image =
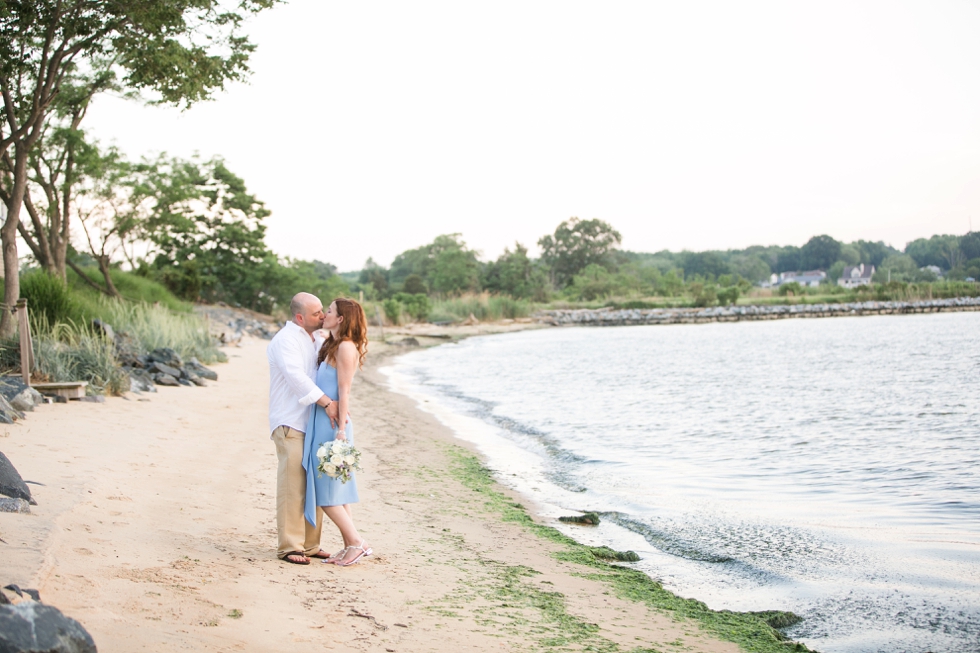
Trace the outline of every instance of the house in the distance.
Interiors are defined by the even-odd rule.
[[[795,282],[805,287],[818,287],[820,283],[826,279],[826,272],[822,270],[812,270],[803,272],[784,272],[777,275],[773,274],[770,281],[772,287],[777,287],[786,283]]]
[[[838,285],[848,288],[853,288],[864,285],[870,285],[872,282],[872,277],[875,271],[875,266],[862,263],[856,266],[847,266],[838,280]]]

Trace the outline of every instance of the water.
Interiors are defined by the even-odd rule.
[[[636,551],[644,558],[636,565],[680,595],[704,600],[711,608],[741,610],[786,609],[805,618],[786,634],[824,652],[909,651],[980,652],[980,313],[947,314],[695,325],[551,329],[477,338],[405,355],[387,370],[394,388],[411,395],[464,438],[476,443],[502,480],[534,500],[539,514],[554,517],[577,509],[607,513],[600,528],[563,527],[580,540]]]

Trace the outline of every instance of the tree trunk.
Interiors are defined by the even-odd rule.
[[[22,143],[17,143],[15,147],[14,177],[9,210],[3,225],[0,229],[0,244],[3,254],[4,284],[4,305],[0,319],[0,337],[8,338],[13,336],[16,328],[12,310],[20,296],[19,273],[19,260],[17,248],[17,235],[21,211],[27,184],[27,163],[29,147]]]
[[[113,284],[110,273],[110,256],[103,254],[97,257],[99,268],[103,276],[106,286],[106,292],[109,296],[119,298],[120,294]]]

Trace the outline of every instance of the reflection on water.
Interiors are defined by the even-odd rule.
[[[980,638],[980,345],[980,312],[936,315],[639,327],[554,329],[476,338],[404,356],[390,372],[394,387],[426,401],[423,405],[481,447],[502,479],[538,501],[545,515],[585,509],[607,513],[599,530],[574,534],[641,553],[640,567],[680,594],[702,599],[712,607],[742,610],[790,609],[805,619],[788,634],[819,650],[836,652],[911,650],[977,651]]]

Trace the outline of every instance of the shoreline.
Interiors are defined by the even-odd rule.
[[[230,363],[215,366],[220,380],[201,389],[163,388],[149,397],[110,398],[104,404],[41,405],[28,421],[9,426],[0,444],[26,479],[38,481],[32,515],[0,514],[0,535],[7,562],[4,582],[39,589],[42,600],[81,622],[105,651],[169,650],[258,651],[320,651],[326,643],[365,651],[522,650],[534,648],[732,652],[739,650],[696,617],[704,604],[679,598],[673,608],[645,573],[611,565],[528,514],[517,495],[496,483],[469,447],[407,397],[390,392],[378,370],[401,347],[378,347],[367,369],[356,377],[353,401],[365,471],[360,474],[362,502],[354,508],[357,522],[377,553],[355,567],[286,565],[275,558],[275,452],[267,437],[265,341],[249,339],[228,351]],[[761,618],[711,612],[719,624],[769,650],[787,650]],[[330,527],[324,529],[323,548],[338,545]]]

